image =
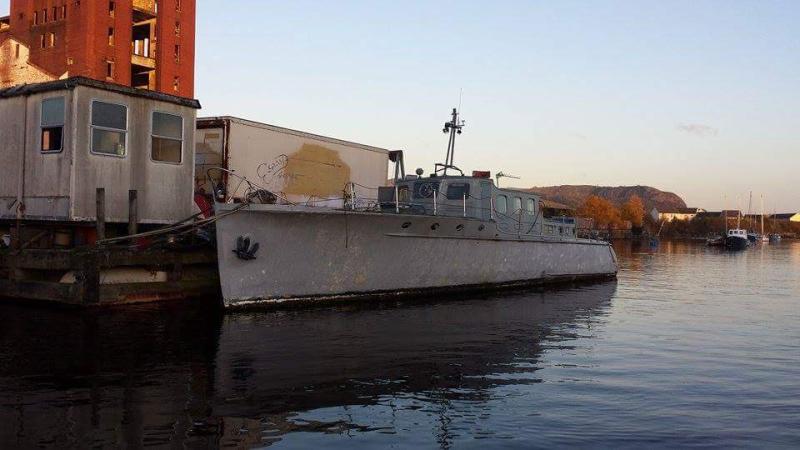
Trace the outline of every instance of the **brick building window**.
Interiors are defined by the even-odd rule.
[[[52,19],[53,21],[57,21],[58,19],[58,8],[55,6],[53,6],[52,9]]]
[[[176,37],[180,37],[180,33],[181,29],[180,22],[176,21],[175,24],[175,29],[174,29]]]
[[[42,48],[42,49],[46,48],[46,38],[45,34],[41,34],[40,37],[40,48]]]
[[[180,61],[180,45],[175,45],[174,48],[174,58],[176,63],[179,63]]]
[[[113,27],[109,27],[108,30],[108,45],[110,46],[114,46],[114,29]]]
[[[181,116],[165,113],[157,112],[153,112],[152,116],[151,139],[151,157],[153,161],[180,164],[182,160],[183,128],[183,119]]]
[[[38,25],[39,23],[39,15],[38,11],[34,11],[33,19],[33,23],[34,25]]]
[[[107,79],[113,79],[115,70],[114,63],[113,61],[106,61],[106,72]]]
[[[97,154],[124,157],[126,153],[127,127],[127,106],[97,101],[93,101],[91,108],[91,152]]]
[[[66,5],[62,5],[61,8],[61,16],[62,20],[65,20],[67,16],[67,7]]]
[[[48,14],[47,9],[43,9],[42,12],[42,24],[47,23],[48,19]]]
[[[178,90],[179,92],[180,82],[179,77],[177,76],[175,76],[173,80],[173,90],[177,92]]]
[[[42,153],[54,153],[61,152],[63,148],[63,134],[65,118],[65,101],[64,97],[58,97],[43,100],[41,106],[41,142],[40,149]]]
[[[181,0],[176,0],[176,11],[181,11]]]
[[[49,35],[49,41],[50,47],[55,47],[56,41],[56,34],[51,32]]]
[[[115,2],[113,1],[109,1],[108,9],[109,13],[109,15],[113,17],[115,13]]]

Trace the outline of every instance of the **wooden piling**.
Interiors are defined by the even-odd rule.
[[[97,240],[105,239],[106,236],[105,231],[105,188],[96,188],[96,228]]]
[[[129,216],[128,231],[128,235],[133,235],[138,233],[138,202],[137,200],[138,194],[137,190],[129,190]]]

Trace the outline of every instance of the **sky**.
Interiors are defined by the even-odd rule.
[[[564,184],[647,185],[679,194],[689,205],[710,209],[747,207],[748,194],[765,197],[766,212],[800,211],[800,135],[800,2],[796,1],[446,1],[343,1],[198,0],[196,95],[203,105],[202,116],[231,115],[405,152],[408,172],[419,166],[428,172],[445,157],[447,138],[440,130],[459,100],[466,126],[457,143],[455,162],[461,169],[501,171],[520,177],[504,183],[521,187]],[[0,14],[8,9],[8,0],[0,0]]]

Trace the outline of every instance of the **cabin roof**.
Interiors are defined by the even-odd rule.
[[[195,99],[189,99],[153,91],[133,88],[126,86],[92,79],[84,77],[73,77],[65,79],[31,84],[25,84],[4,89],[0,89],[0,98],[8,98],[62,90],[72,90],[79,86],[94,88],[136,97],[146,98],[159,101],[171,103],[191,108],[200,109],[201,106],[199,101]]]

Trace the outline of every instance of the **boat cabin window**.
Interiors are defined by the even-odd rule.
[[[535,211],[535,203],[534,199],[530,198],[528,198],[525,204],[525,208],[526,212],[530,215],[534,215]]]
[[[504,195],[498,195],[497,198],[496,205],[496,209],[498,213],[502,214],[506,214],[508,209],[507,201],[507,197]]]
[[[518,213],[521,211],[522,207],[522,199],[519,197],[514,197],[513,200],[513,211],[514,213]]]
[[[401,203],[410,203],[409,186],[405,185],[404,185],[398,187],[398,201]]]
[[[157,112],[153,112],[152,116],[151,141],[151,156],[153,161],[180,164],[182,160],[183,128],[183,119],[181,116],[165,113]]]
[[[464,196],[469,197],[470,183],[450,183],[447,187],[446,198],[450,200],[463,200]]]
[[[100,101],[93,101],[91,109],[91,152],[97,154],[122,157],[126,156],[127,126],[127,107],[123,105],[108,103]]]
[[[57,97],[43,100],[41,106],[41,144],[40,149],[42,153],[57,153],[62,151],[63,147],[63,134],[65,118],[65,97]]]
[[[440,182],[436,181],[418,181],[414,183],[414,190],[413,195],[415,199],[426,198],[433,198],[436,192],[438,196]]]

